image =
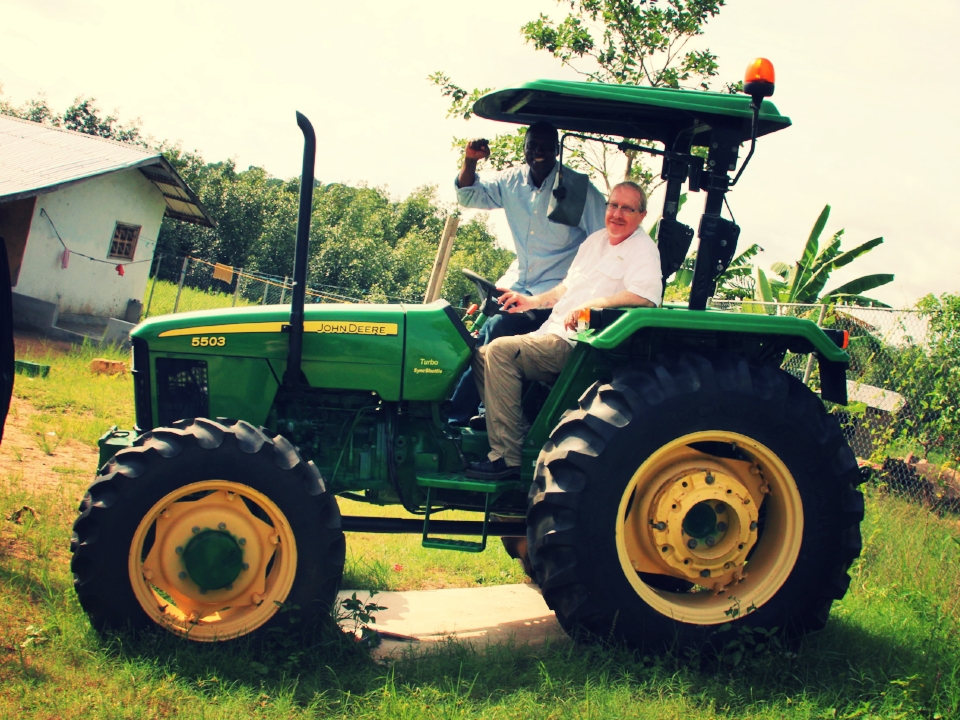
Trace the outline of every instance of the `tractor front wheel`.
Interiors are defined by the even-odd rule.
[[[281,608],[300,618],[328,611],[335,598],[344,565],[345,546],[336,499],[327,492],[314,465],[303,462],[295,448],[281,436],[273,437],[247,423],[196,419],[149,432],[106,464],[82,501],[73,532],[71,565],[80,602],[97,630],[159,626],[195,641],[229,640],[281,622]]]
[[[801,383],[778,368],[752,365],[739,356],[686,354],[676,359],[616,373],[611,383],[593,385],[557,426],[539,458],[528,510],[528,535],[532,565],[545,598],[566,631],[588,637],[621,640],[633,645],[698,647],[711,640],[717,628],[728,622],[795,633],[823,627],[832,601],[843,597],[849,582],[846,570],[859,553],[863,504],[856,461],[834,419],[826,413],[820,400]]]

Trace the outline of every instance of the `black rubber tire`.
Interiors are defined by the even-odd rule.
[[[768,629],[781,628],[792,634],[823,628],[833,600],[842,598],[850,584],[847,570],[862,548],[859,526],[864,512],[857,461],[846,443],[836,420],[825,412],[822,401],[799,381],[777,368],[753,366],[738,356],[687,354],[616,373],[610,384],[595,384],[580,397],[579,408],[564,415],[539,457],[528,505],[528,535],[531,563],[544,597],[565,630],[576,638],[622,641],[629,645],[699,647],[723,637],[715,635],[720,624],[681,623],[651,607],[632,586],[620,563],[615,535],[619,503],[637,467],[666,443],[694,432],[731,432],[755,439],[777,454],[793,476],[802,503],[803,525],[799,555],[784,583],[769,600],[753,612],[742,612],[735,622]],[[668,584],[655,586],[664,591],[685,592]]]
[[[287,597],[279,599],[301,620],[328,612],[335,601],[345,562],[345,542],[336,498],[327,491],[315,465],[303,461],[294,446],[281,436],[274,437],[244,421],[189,419],[176,422],[174,427],[156,429],[138,438],[134,446],[121,451],[104,466],[82,500],[73,528],[71,569],[80,603],[97,631],[147,628],[160,624],[145,612],[131,585],[127,562],[132,540],[146,514],[167,494],[197,483],[216,479],[250,487],[266,496],[284,514],[296,543],[297,559],[294,580]],[[274,613],[256,632],[290,621],[290,615]]]

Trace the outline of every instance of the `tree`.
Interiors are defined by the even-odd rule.
[[[82,95],[77,96],[69,107],[60,115],[54,114],[42,93],[22,106],[14,105],[0,97],[0,113],[56,127],[60,127],[117,141],[149,146],[148,142],[141,136],[140,118],[122,125],[116,116],[110,115],[103,116],[95,98],[88,98]],[[2,96],[2,86],[0,86],[0,96]]]
[[[923,342],[917,343],[911,337],[905,347],[887,349],[882,386],[903,394],[910,410],[898,424],[897,436],[908,443],[920,443],[925,458],[935,451],[941,455],[941,461],[956,467],[960,464],[960,405],[955,401],[960,395],[960,294],[943,294],[939,298],[930,294],[918,301],[916,307],[921,317],[927,320],[929,327]],[[876,382],[875,378],[868,376],[866,382]]]
[[[725,6],[725,0],[562,0],[558,4],[570,6],[570,12],[559,23],[544,14],[520,28],[524,39],[538,50],[545,51],[590,81],[620,84],[646,85],[657,87],[709,89],[719,73],[717,57],[707,49],[687,50],[690,39],[703,34],[704,25]],[[454,83],[441,71],[428,77],[451,102],[448,116],[470,119],[474,102],[489,89],[468,91]],[[569,157],[572,163],[603,179],[610,188],[613,175],[608,147],[581,143],[575,145]],[[515,133],[498,136],[492,140],[490,164],[497,170],[522,162],[522,130]],[[631,152],[626,155],[626,168],[622,178],[636,181],[648,188],[654,176]],[[464,140],[455,138],[454,145],[463,148]],[[740,86],[727,84],[727,90],[737,90]]]
[[[139,118],[124,125],[120,125],[118,119],[112,115],[101,116],[101,110],[97,107],[95,98],[87,98],[80,94],[63,114],[60,125],[68,129],[118,141],[147,146],[146,142],[141,139],[140,122]]]

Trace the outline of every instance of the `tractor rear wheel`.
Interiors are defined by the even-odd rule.
[[[345,544],[336,499],[328,493],[315,466],[302,461],[295,447],[281,436],[273,437],[245,422],[196,419],[148,432],[106,464],[82,501],[73,532],[71,565],[80,602],[97,630],[159,626],[195,641],[229,640],[282,622],[281,607],[300,619],[328,611],[334,601],[344,566]]]
[[[846,571],[859,553],[863,505],[856,459],[843,438],[838,423],[826,413],[820,400],[799,381],[777,368],[751,365],[742,357],[686,355],[616,373],[609,384],[596,383],[582,395],[578,409],[567,413],[540,454],[527,510],[530,558],[545,599],[567,632],[581,637],[620,640],[632,645],[697,647],[710,642],[719,627],[730,622],[793,633],[824,627],[832,601],[843,597],[850,581]]]

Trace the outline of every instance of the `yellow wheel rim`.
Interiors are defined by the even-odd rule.
[[[210,641],[230,639],[252,632],[270,619],[289,595],[296,573],[297,551],[293,533],[285,516],[267,496],[245,485],[223,480],[209,480],[188,485],[170,493],[154,505],[138,525],[130,547],[128,573],[135,594],[143,609],[154,622],[193,640]],[[205,589],[189,571],[202,578],[211,575],[198,572],[196,562],[189,564],[191,541],[209,536],[239,553],[238,569],[220,587]]]
[[[793,476],[777,455],[763,444],[736,432],[708,431],[683,436],[658,449],[634,473],[623,495],[618,512],[616,543],[623,572],[640,597],[658,612],[677,621],[697,625],[721,624],[767,603],[788,579],[799,555],[803,530],[803,506]],[[741,459],[724,458],[696,449],[697,443],[713,443],[736,449]],[[654,575],[685,583],[691,590],[674,592],[651,586]]]

